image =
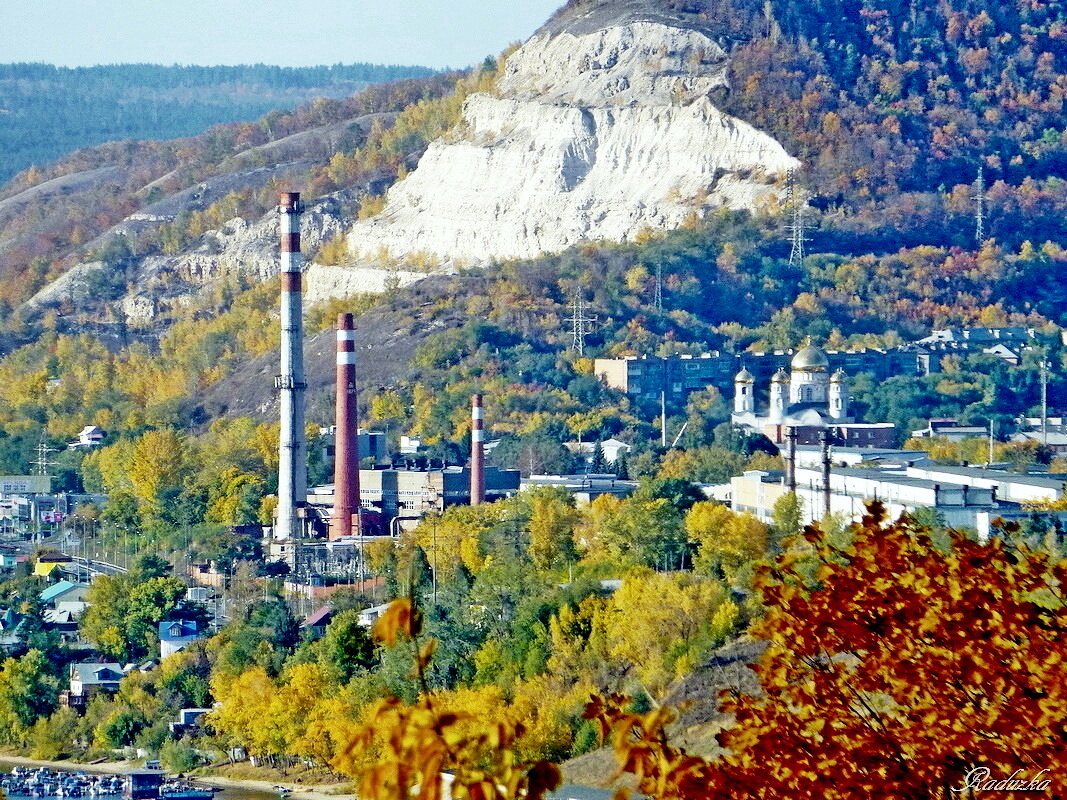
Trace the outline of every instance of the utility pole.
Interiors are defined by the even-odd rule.
[[[796,182],[795,170],[790,169],[787,176],[787,186],[786,203],[791,213],[792,221],[786,228],[790,234],[791,249],[789,259],[789,265],[799,266],[805,257],[804,245],[807,240],[805,233],[804,210],[804,202]]]
[[[572,315],[568,320],[572,325],[572,349],[580,355],[584,355],[585,339],[591,332],[597,321],[596,317],[587,316],[588,307],[582,297],[580,288],[575,293],[571,304]]]
[[[827,521],[831,512],[831,445],[832,435],[829,428],[825,428],[820,431],[820,439],[822,447],[822,466],[823,488],[823,519]]]
[[[663,387],[659,389],[659,446],[667,449],[667,358],[664,358],[664,382]]]
[[[656,311],[662,313],[663,309],[662,276],[662,264],[657,262],[656,271],[656,276],[654,294],[654,307]]]
[[[994,455],[994,418],[990,415],[989,422],[989,434],[987,467],[992,466]]]
[[[985,240],[985,209],[984,176],[983,166],[979,166],[976,182],[976,191],[972,198],[975,203],[975,241],[977,247],[981,247]]]
[[[1048,428],[1047,395],[1048,369],[1049,363],[1047,359],[1047,351],[1043,349],[1041,359],[1041,409],[1042,440],[1043,446],[1047,447],[1048,443]]]
[[[798,435],[796,426],[792,425],[787,427],[786,433],[788,444],[787,476],[787,486],[790,492],[795,495],[797,487],[796,478],[797,440]]]

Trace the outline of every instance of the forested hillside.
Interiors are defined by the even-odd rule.
[[[379,155],[354,164],[344,173],[350,207],[359,208],[358,196],[380,182],[388,185],[406,158],[416,157],[427,140],[402,123],[399,140],[388,138],[396,115],[405,109],[418,118],[419,105],[452,92],[459,75],[449,74],[376,85],[341,100],[319,99],[290,111],[276,110],[252,122],[222,124],[196,136],[167,141],[115,142],[80,150],[42,168],[33,167],[17,175],[0,193],[0,327],[24,331],[24,318],[9,313],[43,286],[83,260],[101,259],[116,272],[102,277],[123,292],[129,259],[183,249],[210,226],[217,227],[234,216],[257,218],[276,203],[279,186],[309,186],[312,197],[342,188],[330,177],[342,151],[361,146]],[[137,212],[146,212],[137,236],[101,236]],[[102,294],[89,288],[87,300],[108,300],[113,287]]]
[[[165,66],[149,64],[129,64],[71,68],[40,64],[0,64],[0,183],[32,165],[45,166],[66,153],[110,141],[169,139],[197,134],[219,123],[250,121],[276,109],[291,108],[318,97],[341,99],[372,84],[431,75],[428,68],[359,64],[297,68],[262,65],[226,66]]]
[[[310,483],[329,482],[330,466],[314,426],[331,424],[336,312],[356,312],[361,427],[423,439],[421,457],[462,462],[470,456],[470,394],[483,392],[490,463],[528,473],[608,470],[601,447],[584,463],[564,444],[620,438],[632,447],[611,469],[637,483],[629,497],[606,494],[581,507],[566,490],[543,486],[502,501],[430,513],[403,537],[366,544],[367,565],[380,581],[333,594],[334,618],[322,639],[305,633],[276,576],[288,565],[263,563],[261,534],[277,503],[278,433],[271,382],[278,366],[278,285],[241,265],[199,283],[162,270],[143,278],[147,259],[219,248],[218,228],[264,220],[281,189],[301,190],[313,214],[328,206],[345,222],[382,212],[385,190],[414,167],[430,141],[453,131],[472,92],[493,91],[502,65],[491,58],[470,73],[402,81],[168,142],[117,143],[86,149],[15,177],[0,198],[0,473],[25,473],[39,444],[52,445],[56,489],[105,493],[107,502],[79,506],[72,525],[97,558],[131,560],[130,572],[96,579],[78,632],[101,658],[134,663],[155,655],[159,620],[207,619],[174,576],[191,562],[214,562],[229,581],[222,629],[148,672],[131,671],[114,695],[91,698],[82,716],[58,703],[67,663],[86,657],[43,628],[34,577],[0,583],[0,602],[27,615],[24,654],[0,664],[0,744],[27,747],[41,757],[107,757],[120,747],[144,747],[184,774],[232,747],[284,768],[306,765],[366,781],[360,796],[407,800],[451,766],[471,797],[530,796],[559,778],[551,762],[586,754],[611,733],[638,790],[651,797],[950,797],[974,763],[1011,771],[1054,763],[1062,751],[1067,695],[1054,677],[1063,659],[1063,537],[1027,522],[1003,524],[1003,538],[980,544],[945,530],[934,508],[888,524],[878,503],[851,529],[835,514],[803,532],[796,494],[778,500],[769,523],[706,499],[693,482],[720,483],[745,470],[781,469],[774,445],[731,426],[728,388],[708,387],[668,406],[664,426],[678,446],[661,447],[660,410],[607,387],[594,376],[593,358],[794,348],[807,336],[826,348],[893,347],[944,326],[1031,326],[1042,343],[1012,362],[980,351],[947,354],[931,375],[849,376],[856,415],[896,424],[898,443],[934,416],[992,426],[990,440],[908,442],[952,463],[985,458],[1067,474],[1067,461],[1035,442],[1007,441],[1014,419],[1042,406],[1067,411],[1066,295],[1067,13],[1061,3],[943,0],[930,6],[893,0],[576,0],[562,9],[544,30],[653,16],[701,26],[728,50],[731,91],[715,90],[715,103],[777,137],[799,158],[800,208],[781,202],[696,215],[675,231],[649,230],[633,243],[591,242],[557,253],[436,275],[401,288],[397,264],[384,263],[385,292],[336,299],[306,310]],[[124,318],[121,301],[187,281],[188,293],[146,324]],[[55,278],[88,261],[102,266],[38,305],[24,302]],[[690,752],[716,761],[684,756],[663,735],[677,700],[697,699],[681,719]],[[204,729],[170,740],[169,725],[181,708],[210,708]],[[403,598],[372,640],[357,611],[390,598]],[[352,260],[341,234],[306,255],[341,270]],[[64,448],[85,424],[103,427],[106,440],[94,450]],[[791,254],[790,227],[804,217],[806,255]],[[576,304],[593,320],[575,343]],[[602,780],[614,770],[602,759],[589,774]],[[734,728],[716,703],[724,688]]]
[[[789,263],[790,208],[779,206],[691,220],[686,229],[630,245],[589,245],[531,261],[506,264],[428,295],[422,290],[392,291],[367,327],[386,321],[408,357],[377,362],[379,385],[392,387],[399,408],[417,408],[415,416],[368,412],[368,421],[400,425],[461,456],[463,393],[493,383],[518,415],[538,411],[511,431],[554,440],[578,432],[567,416],[596,408],[598,394],[579,388],[592,378],[568,355],[570,306],[577,291],[600,318],[586,356],[791,347],[809,335],[831,347],[896,344],[950,324],[1065,326],[1062,280],[1067,184],[1056,174],[1067,117],[1062,108],[1065,15],[1043,4],[942,3],[930,11],[871,2],[853,5],[722,3],[633,3],[616,7],[594,2],[572,3],[560,11],[548,30],[574,15],[675,13],[731,43],[731,92],[717,98],[727,109],[779,136],[804,163],[797,179],[807,194],[807,258]],[[151,426],[185,427],[191,411],[249,413],[263,401],[199,403],[191,398],[258,356],[269,362],[273,340],[243,328],[259,315],[257,331],[274,325],[270,288],[251,288],[248,276],[228,278],[165,322],[177,325],[157,350],[98,353],[125,379],[107,386],[123,395],[64,400],[24,388],[19,375],[49,376],[57,371],[49,352],[79,327],[90,300],[120,296],[144,256],[211,245],[202,235],[234,215],[255,219],[273,205],[278,178],[197,202],[188,210],[118,239],[98,236],[125,215],[241,167],[281,161],[269,148],[300,132],[371,114],[375,124],[337,140],[334,152],[310,152],[293,183],[307,198],[336,197],[350,216],[375,212],[382,189],[412,166],[427,142],[455,125],[463,99],[472,91],[491,89],[496,64],[489,60],[469,77],[443,76],[372,88],[345,101],[323,101],[177,142],[111,145],[70,155],[41,175],[22,173],[0,205],[3,296],[10,308],[82,257],[103,258],[113,281],[32,316],[23,311],[5,316],[10,335],[46,337],[6,361],[10,409],[37,402],[36,423],[67,432],[93,419],[131,435]],[[1011,418],[1037,403],[1033,365],[1010,368],[989,361],[957,364],[944,376],[904,385],[855,386],[858,406],[905,429],[913,420],[932,414]],[[586,433],[640,432],[652,409],[630,409],[614,397]],[[690,445],[726,416],[711,398],[709,423],[689,426]],[[982,240],[975,240],[978,168],[985,176]],[[208,397],[248,397],[254,386],[220,384]],[[138,391],[136,373],[150,364],[168,376]],[[316,257],[327,262],[345,260],[344,246],[334,242]],[[22,416],[19,453],[38,430]],[[48,181],[86,180],[85,188],[50,190]],[[1049,398],[1060,403],[1060,378],[1053,376]],[[840,18],[846,23],[821,29],[819,20]],[[103,183],[86,178],[102,170],[111,177]],[[655,301],[656,275],[661,276],[662,303]],[[97,357],[78,357],[79,370]]]

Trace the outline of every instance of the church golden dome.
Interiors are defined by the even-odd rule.
[[[809,343],[796,353],[791,362],[791,368],[794,371],[805,372],[824,372],[828,370],[829,362],[825,354],[819,349]]]
[[[735,376],[734,381],[736,383],[742,383],[753,384],[755,383],[755,379],[752,373],[748,369],[743,367],[741,371]]]

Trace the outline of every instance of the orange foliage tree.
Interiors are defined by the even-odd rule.
[[[926,531],[908,517],[886,525],[882,505],[874,503],[846,549],[833,547],[816,527],[805,529],[806,548],[795,547],[759,576],[767,611],[751,632],[769,644],[756,669],[763,691],[757,696],[724,693],[724,707],[735,720],[718,738],[728,753],[716,762],[693,756],[670,744],[664,730],[673,718],[669,708],[638,715],[626,712],[625,697],[594,700],[585,713],[611,734],[624,771],[636,775],[640,792],[656,798],[926,798],[973,797],[998,781],[1064,781],[1055,769],[1067,763],[1067,690],[1064,633],[1067,611],[1062,594],[1067,564],[1027,550],[1014,552],[997,540],[982,545],[955,533],[946,549],[937,548]]]

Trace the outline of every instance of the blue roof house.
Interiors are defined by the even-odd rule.
[[[193,642],[203,638],[203,634],[198,629],[197,623],[193,621],[177,620],[172,620],[159,623],[158,630],[160,645],[160,656],[161,660],[182,650]]]

